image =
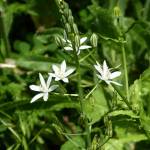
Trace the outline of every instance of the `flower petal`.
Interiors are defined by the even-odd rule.
[[[95,69],[102,75],[103,72],[101,67],[99,63],[98,65],[94,65]]]
[[[87,45],[83,45],[79,47],[80,50],[87,49],[91,48],[92,47]]]
[[[111,74],[108,68],[106,61],[104,59],[103,66],[103,77],[105,78],[109,78],[110,73]]]
[[[70,69],[65,72],[65,77],[69,76],[69,75],[75,71],[75,69]]]
[[[52,92],[53,91],[57,88],[58,88],[58,85],[53,85],[49,88],[48,92]]]
[[[62,79],[56,76],[55,81],[58,81]]]
[[[53,73],[47,73],[50,75],[48,76],[55,77],[57,76]]]
[[[99,79],[103,80],[102,76],[101,76],[98,74],[96,74]]]
[[[66,64],[65,59],[61,64],[61,73],[64,74],[66,70]]]
[[[120,71],[117,71],[112,73],[111,72],[110,79],[113,79],[121,75],[121,72]]]
[[[36,85],[30,85],[29,88],[34,91],[39,91],[37,92],[41,91],[41,87]]]
[[[77,50],[77,55],[81,54],[80,53],[80,49]]]
[[[55,74],[57,74],[60,70],[58,66],[54,65],[52,65],[52,68]]]
[[[63,78],[65,79],[61,79],[66,83],[68,83],[69,82],[68,78]]]
[[[84,43],[87,39],[87,37],[84,37],[80,39],[80,45]]]
[[[45,94],[44,92],[43,99],[45,101],[49,100],[48,99],[48,92],[46,92]]]
[[[39,76],[42,87],[44,87],[46,90],[46,84],[44,79],[41,73],[39,73]]]
[[[49,76],[47,82],[47,88],[49,88],[52,78],[52,76]]]
[[[32,99],[30,103],[32,103],[39,99],[39,98],[43,97],[44,94],[42,93],[35,95]]]
[[[65,47],[63,48],[67,51],[72,51],[74,49],[71,47]]]

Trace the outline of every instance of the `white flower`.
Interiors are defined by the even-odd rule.
[[[87,40],[87,37],[84,37],[80,39],[80,44],[79,48],[76,49],[77,53],[77,55],[79,55],[81,50],[87,49],[91,48],[91,46],[85,45],[82,44]],[[63,41],[67,43],[68,45],[63,48],[67,51],[73,51],[73,47],[71,42],[72,41],[63,39]]]
[[[42,97],[43,97],[43,100],[46,101],[47,101],[48,97],[48,93],[53,91],[54,90],[58,87],[58,85],[54,85],[50,86],[51,81],[52,77],[49,77],[46,83],[42,75],[39,73],[40,83],[41,83],[40,86],[36,85],[31,85],[29,86],[31,90],[35,91],[40,92],[40,93],[36,95],[32,98],[31,103],[35,102],[36,100]]]
[[[72,69],[66,70],[66,64],[65,60],[61,63],[60,67],[56,66],[57,65],[52,65],[52,70],[53,68],[54,73],[49,73],[50,76],[55,77],[55,81],[57,81],[61,80],[67,83],[68,81],[69,83],[67,76],[68,76],[76,69]]]
[[[122,86],[122,85],[114,81],[111,80],[121,75],[121,72],[120,71],[116,71],[111,73],[111,70],[110,72],[111,68],[110,70],[107,65],[105,60],[104,59],[103,66],[101,66],[98,62],[97,63],[96,61],[97,65],[94,65],[94,66],[99,73],[98,75],[97,73],[98,78],[104,81],[108,84],[112,83],[117,85]]]

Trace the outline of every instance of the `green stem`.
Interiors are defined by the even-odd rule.
[[[115,85],[111,84],[112,86],[115,90],[116,92],[117,90],[117,93],[121,96],[123,100],[126,104],[130,110],[132,110],[132,106],[131,108],[130,104],[126,98],[121,92]]]
[[[10,45],[7,32],[6,29],[6,25],[4,21],[5,15],[5,11],[3,10],[1,11],[0,12],[0,23],[1,27],[0,25],[1,30],[2,34],[1,32],[2,35],[5,47],[5,52],[4,56],[7,57],[9,56],[10,50]]]
[[[91,144],[91,137],[90,126],[88,122],[88,118],[87,118],[85,113],[84,115],[83,106],[83,97],[84,99],[83,94],[83,90],[81,84],[81,71],[79,59],[75,48],[75,43],[73,47],[74,50],[73,50],[76,62],[77,73],[78,77],[78,87],[79,99],[81,110],[81,115],[83,116],[85,123],[86,136],[87,148],[87,149],[90,148]]]
[[[123,66],[124,70],[125,82],[125,88],[127,100],[129,103],[129,91],[128,78],[128,73],[127,68],[126,55],[124,45],[122,42],[121,47],[123,59]]]

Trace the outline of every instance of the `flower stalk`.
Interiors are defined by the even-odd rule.
[[[126,55],[124,45],[124,43],[122,42],[121,46],[123,61],[124,74],[125,80],[125,88],[127,100],[129,103],[129,91],[128,78],[128,73],[127,68]]]
[[[8,34],[6,30],[6,25],[4,19],[5,21],[5,5],[1,11],[0,9],[0,21],[1,35],[2,33],[3,40],[5,47],[5,51],[3,55],[5,55],[2,57],[8,57],[10,52],[10,45],[8,37]]]

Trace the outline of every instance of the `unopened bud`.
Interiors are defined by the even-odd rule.
[[[70,33],[71,32],[71,28],[69,24],[67,23],[66,22],[65,26],[67,33]]]
[[[68,18],[69,16],[69,9],[65,8],[64,11],[65,16]]]
[[[114,16],[119,17],[121,16],[121,11],[119,6],[115,6],[114,9]]]
[[[77,25],[74,23],[73,24],[73,30],[75,34],[78,34],[79,33]]]
[[[60,36],[56,36],[55,39],[57,45],[63,47],[64,43],[61,37]]]
[[[74,18],[71,16],[69,16],[68,19],[69,24],[72,25],[74,24]]]
[[[93,33],[90,39],[90,41],[93,47],[97,47],[98,42],[98,38],[97,34]]]
[[[80,47],[80,36],[79,35],[75,35],[75,45],[77,49]]]

